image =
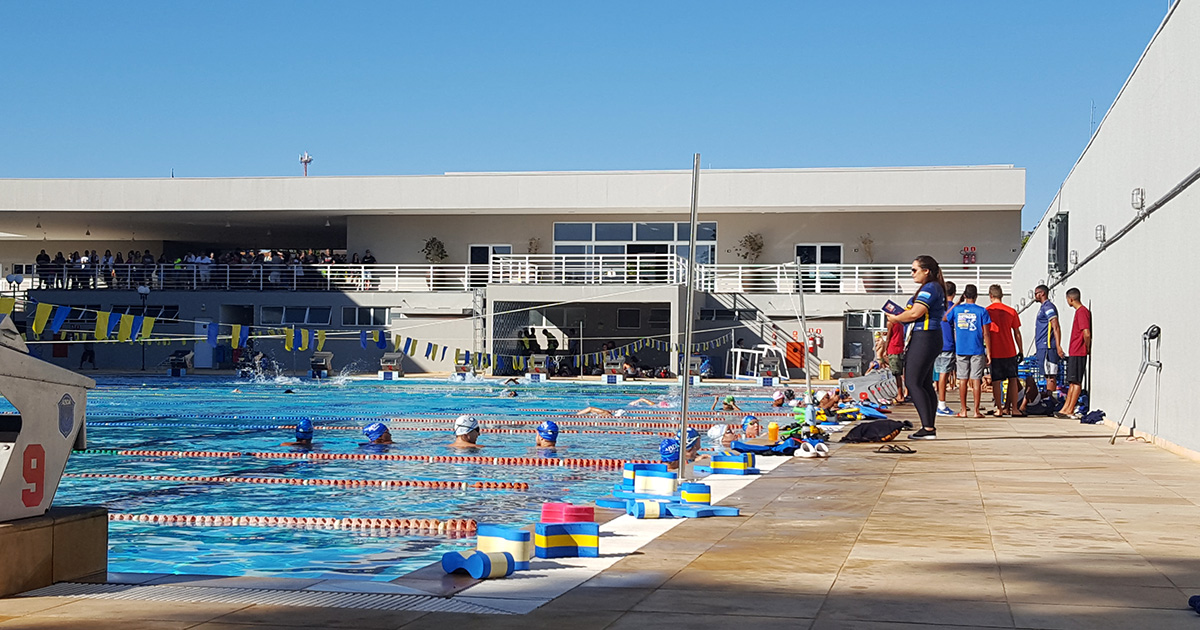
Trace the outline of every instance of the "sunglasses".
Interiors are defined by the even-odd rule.
[[[910,270],[913,274],[917,273],[922,270],[922,269],[914,267]]]

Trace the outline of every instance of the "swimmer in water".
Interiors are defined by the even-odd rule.
[[[739,407],[737,406],[735,397],[731,394],[726,396],[722,399],[720,396],[714,398],[714,402],[711,410],[716,410],[718,405],[722,405],[722,411],[741,411]]]
[[[554,421],[548,420],[537,426],[536,431],[536,446],[540,448],[555,448],[559,431],[559,427]]]
[[[611,411],[591,406],[589,406],[579,411],[574,415],[585,415],[607,417],[618,417],[624,414],[624,410]]]
[[[287,389],[282,393],[287,394],[292,394],[297,393],[292,389]]]
[[[679,470],[680,445],[678,440],[674,438],[665,438],[660,442],[659,449],[661,462],[664,463],[669,471]]]
[[[757,418],[753,415],[748,415],[743,418],[742,427],[744,438],[750,439],[757,438],[760,434],[761,427]]]
[[[482,448],[484,445],[477,444],[481,431],[478,420],[469,415],[462,415],[457,418],[454,425],[455,435],[455,440],[447,446],[454,448]]]
[[[732,424],[714,424],[707,432],[709,439],[719,448],[729,448],[737,438],[737,434],[735,429],[736,425]]]
[[[517,378],[513,377],[509,378],[503,382],[503,385],[518,385],[521,383],[520,382]]]
[[[501,392],[500,397],[518,397],[518,393],[515,391],[506,389]]]
[[[772,398],[772,407],[782,407],[785,402],[785,392],[777,390],[773,393]]]
[[[297,422],[295,429],[295,441],[282,443],[281,446],[311,447],[313,443],[314,428],[311,419],[305,418]]]
[[[363,429],[363,433],[368,439],[370,444],[389,444],[393,443],[392,437],[386,425],[380,422],[376,422],[369,425]]]
[[[669,407],[673,405],[668,401],[657,401],[659,402],[652,401],[646,398],[640,398],[628,404],[628,406],[642,406],[665,407]]]
[[[230,393],[239,394],[243,393],[241,389],[236,388]]]

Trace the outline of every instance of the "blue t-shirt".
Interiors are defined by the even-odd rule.
[[[946,298],[941,285],[936,282],[926,282],[918,291],[914,298],[914,302],[921,304],[928,310],[923,318],[916,320],[914,330],[934,331],[941,329],[942,320],[946,312]]]
[[[955,352],[955,338],[954,327],[943,322],[941,326],[943,341],[942,352]],[[948,299],[946,307],[948,311],[951,307],[951,303]]]
[[[987,309],[976,304],[964,302],[952,308],[947,315],[947,320],[955,328],[956,354],[963,356],[982,355],[986,352],[984,342],[984,330],[991,322]]]
[[[1039,354],[1044,354],[1047,349],[1058,347],[1055,342],[1053,330],[1050,324],[1051,320],[1057,319],[1057,311],[1052,302],[1046,299],[1041,305],[1036,317],[1035,335],[1036,347]]]

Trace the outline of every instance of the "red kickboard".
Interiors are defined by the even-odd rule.
[[[548,502],[543,504],[540,522],[547,523],[562,523],[595,522],[595,506],[579,506],[567,503],[556,503]]]

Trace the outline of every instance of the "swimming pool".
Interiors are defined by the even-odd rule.
[[[446,447],[452,438],[450,421],[460,413],[476,414],[485,428],[480,453],[490,458],[656,459],[660,431],[670,409],[625,407],[639,396],[677,409],[678,388],[632,384],[616,387],[559,383],[519,386],[517,398],[500,397],[503,385],[408,379],[396,383],[344,380],[317,382],[288,379],[260,382],[201,377],[185,378],[101,378],[88,399],[88,452],[73,454],[54,502],[59,505],[101,504],[115,514],[244,515],[345,518],[466,519],[521,525],[534,522],[543,501],[587,502],[609,492],[621,474],[584,465],[529,466],[457,461],[442,462],[347,459],[271,458],[268,454],[298,453],[280,443],[293,439],[289,427],[298,417],[311,417],[317,428],[313,453],[320,455],[369,454],[460,456],[470,454]],[[397,535],[370,529],[317,529],[266,527],[197,527],[118,521],[110,523],[110,571],[390,580],[436,560],[444,551],[464,548],[470,541],[426,532]],[[571,414],[587,405],[629,411],[622,419],[571,419],[564,421],[557,451],[535,448],[532,427],[545,416]],[[376,420],[388,420],[395,443],[389,447],[365,446],[359,427]],[[345,485],[347,480],[459,482],[453,487],[390,487]],[[290,485],[263,483],[272,480],[333,480],[341,485]],[[120,454],[116,450],[144,453],[209,452],[215,456],[189,457]],[[707,388],[692,401],[693,408],[708,409],[716,392]],[[511,489],[474,488],[476,482],[500,482]],[[251,478],[253,482],[212,481],[213,477]],[[223,457],[229,451],[258,456]],[[765,397],[750,407],[768,408]]]

